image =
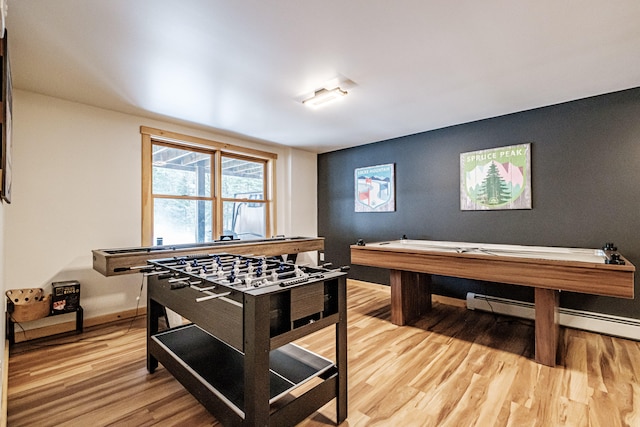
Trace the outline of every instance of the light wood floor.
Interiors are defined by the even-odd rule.
[[[562,330],[563,349],[559,365],[555,369],[533,363],[533,327],[531,323],[436,303],[432,313],[412,326],[396,327],[389,322],[389,287],[350,281],[348,287],[349,416],[342,426],[515,426],[587,426],[591,427],[640,426],[640,343],[571,329]],[[20,343],[12,347],[9,364],[8,426],[142,426],[151,425],[210,426],[219,424],[162,366],[151,376],[145,366],[145,319],[89,329],[84,334],[37,343]],[[319,332],[300,341],[302,345],[331,358],[334,337],[332,330]],[[335,413],[331,402],[300,425],[306,426],[334,425]]]

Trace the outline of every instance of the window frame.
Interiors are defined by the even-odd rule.
[[[168,198],[166,195],[154,196],[152,176],[153,168],[153,144],[157,143],[177,148],[210,153],[214,156],[211,168],[212,193],[206,200],[212,200],[212,234],[212,239],[217,240],[223,234],[223,201],[247,201],[265,203],[265,238],[277,234],[275,223],[276,209],[275,188],[274,183],[277,154],[182,134],[141,126],[142,143],[141,158],[142,162],[141,237],[141,246],[152,246],[154,231],[154,202],[156,198]],[[222,198],[222,156],[255,162],[264,163],[264,199],[256,200],[244,199]],[[187,199],[201,200],[202,196],[192,197],[188,195]],[[169,198],[186,198],[183,196],[170,196]]]

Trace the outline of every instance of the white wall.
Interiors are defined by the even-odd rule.
[[[278,191],[278,200],[284,207],[284,212],[278,211],[278,215],[283,218],[288,218],[289,227],[296,232],[286,233],[279,231],[280,234],[285,234],[289,236],[317,236],[317,154],[298,150],[288,149],[288,158],[277,166],[284,170],[287,176],[283,177],[283,181],[287,186],[284,197]],[[318,265],[317,252],[301,254],[296,261],[300,264],[310,263],[308,264]]]
[[[50,292],[52,282],[75,279],[81,282],[81,303],[88,318],[135,308],[142,281],[140,274],[106,278],[92,269],[91,249],[139,246],[141,231],[141,138],[139,127],[143,125],[272,152],[278,154],[276,169],[277,213],[277,234],[317,236],[316,187],[316,154],[275,145],[271,146],[232,138],[182,126],[109,111],[23,91],[14,91],[13,178],[12,204],[4,205],[5,227],[4,233],[5,249],[4,289],[41,287]],[[48,324],[57,321],[52,317],[41,322]],[[40,326],[40,322],[31,322],[27,328]],[[66,315],[60,321],[73,320]],[[146,304],[142,293],[141,306]]]

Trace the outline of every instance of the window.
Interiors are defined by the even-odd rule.
[[[270,195],[274,163],[277,156],[273,154],[157,130],[141,127],[143,146],[143,182],[142,245],[197,243],[210,242],[225,237],[237,239],[248,239],[263,238],[275,234],[272,224],[274,200]]]
[[[212,182],[211,166],[213,162],[214,153],[201,152],[194,149],[185,149],[157,142],[152,142],[152,177],[153,211],[153,242],[160,242],[170,244],[209,242],[213,240],[213,207],[214,201],[211,182]]]
[[[222,213],[223,233],[241,239],[265,237],[266,216],[265,181],[265,162],[236,157],[227,155],[222,155],[222,172],[221,177],[222,189],[221,193],[223,206]]]

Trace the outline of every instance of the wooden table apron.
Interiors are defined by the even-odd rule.
[[[364,246],[352,245],[351,250],[351,263],[355,264],[389,269],[391,290],[391,320],[394,325],[405,325],[431,310],[431,274],[535,287],[535,360],[539,363],[555,367],[559,333],[558,314],[559,291],[567,291],[633,299],[635,267],[625,259],[625,265],[598,263],[503,256],[467,252],[463,253],[434,251],[388,246]]]

